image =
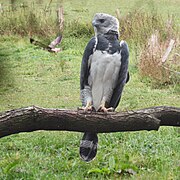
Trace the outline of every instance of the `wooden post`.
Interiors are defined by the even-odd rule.
[[[162,58],[162,63],[165,63],[172,49],[175,42],[175,40],[171,39],[168,47],[163,57]]]
[[[57,14],[59,27],[59,31],[62,32],[63,32],[64,26],[64,11],[62,6],[58,9]]]

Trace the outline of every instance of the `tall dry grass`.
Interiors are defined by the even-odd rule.
[[[163,34],[165,26],[162,18],[159,14],[155,13],[151,13],[140,11],[132,11],[134,12],[129,12],[126,16],[122,17],[119,19],[120,23],[120,31],[122,39],[126,39],[131,42],[131,41],[139,44],[143,45],[149,36],[155,29],[159,29],[162,35]]]
[[[166,31],[167,37],[168,38],[162,39],[158,30],[155,31],[147,40],[145,44],[142,48],[140,55],[138,66],[140,73],[143,77],[148,77],[152,79],[155,84],[160,85],[175,83],[180,82],[180,58],[178,53],[180,49],[180,45],[179,40],[177,35],[173,34],[170,31],[171,27],[169,30],[167,27]]]
[[[58,20],[56,14],[56,10],[50,6],[46,7],[40,7],[33,4],[30,6],[20,6],[16,7],[16,10],[9,9],[0,13],[0,35],[9,34],[18,34],[22,36],[26,36],[29,34],[33,34],[41,36],[52,36],[58,33],[59,29],[58,24]],[[136,11],[130,12],[125,16],[119,17],[120,25],[120,30],[121,38],[126,40],[130,43],[133,42],[143,45],[149,37],[155,30],[159,30],[161,38],[167,38],[166,24],[161,15],[155,12],[151,13],[140,11]],[[64,29],[66,36],[74,36],[78,37],[87,36],[92,36],[94,33],[91,22],[86,22],[82,21],[80,17],[77,17],[76,20],[72,20],[65,19]],[[174,26],[171,26],[173,33],[175,29]]]
[[[46,9],[47,8],[41,8],[41,9],[32,4],[32,6],[17,6],[15,10],[9,9],[0,13],[0,20],[1,18],[0,25],[0,34],[3,35],[14,35],[27,36],[32,35],[44,37],[49,37],[55,34],[57,34],[58,30],[57,20],[53,18],[52,17],[51,11]]]

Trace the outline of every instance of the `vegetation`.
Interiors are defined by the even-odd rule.
[[[109,8],[109,2],[101,1],[63,1],[59,3],[52,1],[36,1],[36,3],[31,3],[18,0],[13,7],[6,5],[7,1],[3,1],[4,11],[0,15],[0,40],[1,44],[0,51],[0,111],[33,105],[52,108],[70,108],[74,109],[81,105],[79,97],[79,77],[81,60],[84,48],[93,34],[93,30],[90,22],[95,12],[106,12],[114,15],[117,8],[121,9],[120,24],[121,37],[128,42],[130,50],[130,64],[129,69],[131,77],[130,81],[125,88],[122,100],[116,111],[135,109],[161,105],[175,106],[180,107],[180,88],[178,76],[168,83],[157,83],[162,80],[155,81],[150,78],[141,74],[139,70],[140,66],[140,54],[146,54],[147,50],[145,45],[153,32],[158,29],[160,35],[161,42],[178,37],[179,30],[177,24],[179,16],[178,3],[176,0],[168,1],[157,1],[149,0],[145,2],[140,0],[129,1],[125,1],[120,4],[118,0],[114,0]],[[86,164],[80,160],[78,152],[79,143],[82,135],[81,133],[57,132],[51,132],[39,131],[31,133],[22,133],[0,139],[0,179],[99,179],[178,179],[179,167],[179,148],[178,144],[179,136],[179,132],[177,128],[169,127],[163,127],[157,132],[143,132],[99,134],[99,147],[97,157],[93,162]],[[56,54],[52,54],[30,44],[29,39],[30,36],[34,37],[47,43],[54,39],[59,32],[57,23],[56,10],[59,5],[63,5],[65,13],[65,23],[61,47],[63,51]],[[174,17],[171,36],[167,30],[166,21],[170,12],[173,12]],[[172,65],[173,70],[179,71],[179,63]],[[174,52],[178,52],[177,46]],[[96,7],[92,6],[96,2]]]

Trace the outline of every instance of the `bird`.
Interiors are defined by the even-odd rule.
[[[43,48],[43,49],[49,51],[47,52],[52,52],[56,53],[61,51],[61,49],[60,48],[56,48],[55,46],[61,43],[62,39],[62,36],[61,35],[59,36],[55,39],[48,45],[42,43],[38,41],[33,39],[34,38],[30,38],[30,43]]]
[[[124,41],[119,39],[119,22],[117,18],[111,15],[104,13],[96,13],[93,19],[92,24],[94,28],[95,35],[91,38],[86,47],[82,58],[80,74],[80,95],[82,103],[82,108],[80,108],[86,112],[89,111],[102,112],[107,113],[115,110],[118,105],[120,101],[125,84],[128,82],[130,77],[128,69],[129,59],[129,53],[128,44]],[[80,147],[79,151],[81,159],[84,161],[89,162],[95,158],[97,153],[98,139],[97,133],[91,132],[85,132],[80,143]]]

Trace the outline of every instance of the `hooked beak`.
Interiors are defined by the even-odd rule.
[[[95,28],[96,27],[98,26],[98,23],[94,20],[93,19],[92,24]]]

